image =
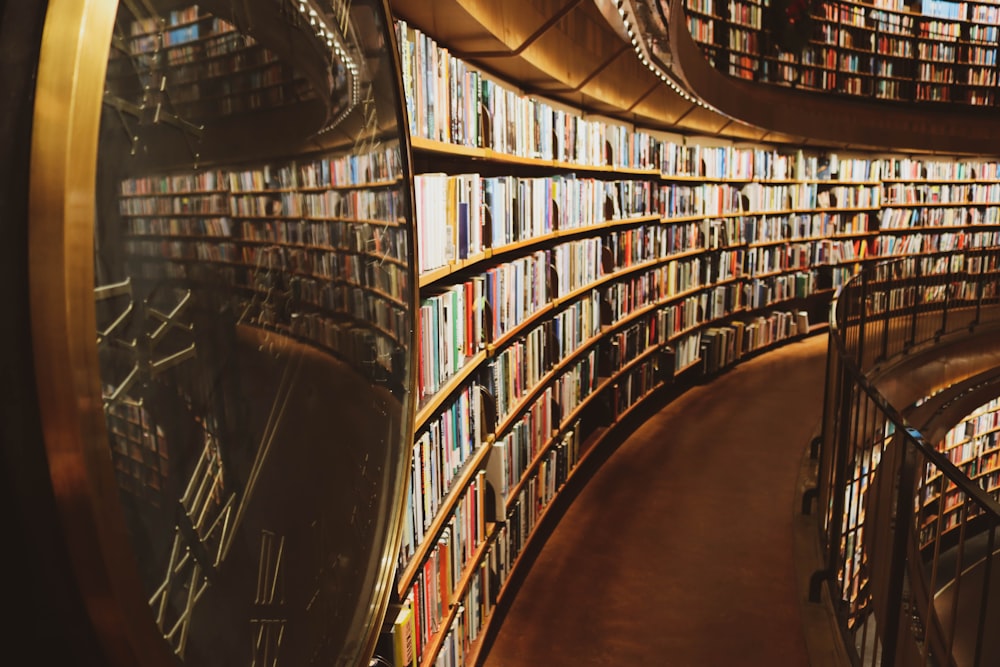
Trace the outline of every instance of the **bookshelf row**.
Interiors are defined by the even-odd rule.
[[[959,469],[996,499],[1000,496],[1000,442],[997,437],[1000,432],[1000,398],[996,398],[978,407],[947,432],[937,446]],[[919,495],[920,541],[922,546],[931,545],[938,535],[938,530],[943,535],[955,529],[965,520],[973,519],[977,514],[974,505],[966,506],[964,494],[937,470],[927,465],[920,482]]]
[[[457,665],[474,663],[478,642],[530,532],[581,459],[656,388],[719,371],[747,354],[809,331],[808,310],[824,300],[864,262],[902,254],[940,253],[926,259],[929,273],[946,251],[996,245],[996,162],[861,155],[839,156],[726,145],[649,133],[527,96],[454,57],[416,27],[397,22],[414,160],[421,299],[418,404],[405,537],[399,557],[398,590],[414,641],[413,665]]]
[[[810,41],[799,54],[769,51],[770,36],[766,31],[768,3],[755,0],[688,0],[686,7],[692,35],[714,66],[733,76],[772,83],[898,101],[946,102],[979,105],[996,105],[998,30],[998,7],[992,3],[925,2],[919,11],[899,3],[880,1],[869,3],[841,0],[819,4],[812,15],[813,29]]]
[[[672,381],[676,373],[699,367],[702,374],[716,373],[746,355],[808,331],[808,318],[802,313],[778,312],[707,328],[681,340],[675,353],[687,360],[679,366],[656,338],[657,317],[648,316],[611,336],[605,336],[596,348],[571,356],[503,417],[498,408],[502,403],[486,387],[500,372],[486,373],[483,383],[469,382],[434,421],[418,434],[411,471],[410,499],[400,567],[404,608],[413,611],[417,663],[460,665],[479,649],[476,643],[493,608],[503,596],[506,583],[526,542],[555,497],[585,456],[597,446],[595,440],[617,424],[655,390]],[[482,424],[493,421],[497,426],[482,433]],[[494,385],[494,389],[501,397],[506,388]]]
[[[244,323],[285,333],[332,352],[369,377],[392,372],[392,362],[410,336],[409,301],[411,292],[406,269],[410,254],[406,231],[406,210],[400,202],[403,184],[399,148],[390,146],[373,153],[344,156],[317,155],[284,162],[247,167],[215,168],[193,173],[167,173],[124,179],[119,186],[118,212],[124,232],[123,249],[136,280],[149,286],[165,279],[179,285],[195,283],[208,287],[232,300]]]
[[[105,412],[111,446],[111,453],[114,463],[119,487],[132,497],[141,498],[155,506],[160,504],[169,474],[169,446],[162,429],[156,425],[141,402],[115,401],[108,403]],[[105,387],[105,395],[111,395],[114,390],[110,387]]]
[[[216,117],[286,106],[317,99],[316,91],[301,71],[228,20],[214,15],[203,7],[192,5],[167,12],[163,16],[120,20],[116,26],[107,78],[109,94],[139,105],[150,100],[150,91],[159,91],[155,101],[169,115],[191,123],[200,118]],[[346,71],[344,65],[336,59],[330,60],[333,94],[340,96],[345,95]]]

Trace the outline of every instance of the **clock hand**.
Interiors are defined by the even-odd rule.
[[[253,495],[260,473],[267,458],[291,395],[291,390],[298,378],[304,356],[303,351],[298,345],[292,348],[289,361],[285,366],[270,412],[254,457],[232,526],[228,532],[228,537],[220,547],[219,560],[224,560],[231,548],[236,530],[243,521],[249,502]]]

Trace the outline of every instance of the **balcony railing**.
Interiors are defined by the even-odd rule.
[[[844,286],[832,309],[818,493],[826,569],[814,575],[812,597],[817,598],[826,581],[850,654],[857,665],[946,665],[982,667],[997,664],[1000,646],[995,629],[1000,617],[1000,574],[994,566],[1000,510],[996,494],[972,481],[916,429],[890,401],[907,405],[950,382],[938,379],[924,387],[912,375],[892,374],[905,366],[909,374],[946,357],[957,394],[979,391],[1000,394],[1000,370],[989,376],[1000,354],[1000,248],[952,253],[943,257],[916,257],[882,263],[866,269]],[[948,499],[931,502],[935,488]]]

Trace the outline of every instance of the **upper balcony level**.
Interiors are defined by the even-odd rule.
[[[809,137],[809,142],[845,148],[979,154],[1000,152],[1000,140],[995,113],[998,27],[992,23],[1000,4],[936,2],[930,10],[951,18],[912,11],[902,6],[891,9],[850,0],[743,0],[614,0],[627,39],[631,40],[641,61],[714,111],[744,123],[788,135]]]
[[[973,108],[997,106],[997,53],[1000,34],[1000,4],[981,2],[953,2],[945,0],[929,0],[920,8],[906,6],[902,0],[772,0],[684,0],[689,30],[711,64],[730,76],[777,85],[874,100],[939,107],[954,104]]]

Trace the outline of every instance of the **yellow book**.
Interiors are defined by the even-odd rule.
[[[414,646],[415,634],[413,611],[411,604],[407,603],[400,610],[393,624],[392,631],[393,655],[393,663],[395,667],[417,667],[416,657],[417,653]]]

